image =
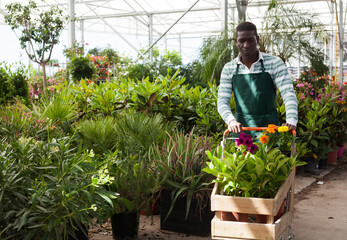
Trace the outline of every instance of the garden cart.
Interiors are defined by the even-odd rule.
[[[291,227],[293,216],[294,184],[295,172],[295,168],[293,168],[284,182],[280,187],[274,198],[242,197],[224,195],[224,192],[218,189],[218,182],[216,182],[211,196],[211,210],[215,212],[215,216],[211,222],[211,233],[212,239],[255,239],[274,240],[295,239]],[[223,135],[223,139],[221,143],[222,149],[222,159],[224,159],[224,150],[227,139],[235,139],[226,137],[230,130],[226,130]],[[262,131],[268,129],[265,127],[243,127],[242,131]],[[291,146],[291,155],[295,154],[295,144],[293,139]],[[246,216],[242,221],[240,216]],[[293,130],[293,137],[297,134]],[[233,216],[231,218],[224,216]]]

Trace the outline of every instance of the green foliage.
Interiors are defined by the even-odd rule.
[[[232,48],[232,39],[227,37],[224,33],[219,36],[212,36],[204,40],[203,44],[200,50],[200,55],[199,59],[200,59],[202,65],[200,75],[204,82],[211,82],[216,81],[218,86],[221,73],[223,68],[226,63],[232,60],[232,56],[236,56],[235,48]]]
[[[21,48],[25,50],[31,60],[41,65],[43,69],[43,73],[44,89],[46,86],[46,82],[45,65],[50,59],[54,45],[59,44],[59,37],[70,17],[63,15],[63,10],[56,6],[52,6],[49,10],[40,12],[39,9],[34,1],[29,1],[28,5],[23,5],[20,3],[16,2],[6,5],[7,13],[5,17],[5,22],[10,25],[12,30],[19,30],[20,33],[19,38]],[[29,48],[34,48],[32,53],[30,53]]]
[[[192,130],[189,134],[177,131],[172,134],[169,134],[169,139],[161,146],[156,146],[152,151],[152,157],[156,166],[156,171],[164,177],[162,188],[172,190],[171,206],[165,219],[168,217],[172,210],[177,199],[182,196],[187,196],[186,213],[186,218],[190,210],[190,206],[192,199],[196,199],[201,204],[207,200],[211,192],[210,176],[203,172],[202,170],[206,165],[206,159],[205,151],[210,150],[211,143],[210,139],[204,136],[196,136]]]
[[[29,94],[28,81],[26,75],[27,72],[23,65],[18,65],[14,71],[13,66],[9,66],[2,62],[0,65],[0,103],[3,104],[14,102],[15,98],[20,99],[27,104],[29,101]]]
[[[161,115],[158,114],[151,117],[144,114],[140,112],[127,112],[118,118],[116,123],[117,133],[117,140],[118,148],[121,152],[123,156],[135,155],[137,154],[140,156],[147,154],[152,145],[161,145],[167,137],[167,132],[171,132],[173,128],[173,124],[168,124]]]
[[[117,152],[111,154],[107,154],[106,158],[109,168],[110,175],[114,177],[113,185],[110,187],[120,194],[117,200],[117,205],[115,209],[116,213],[127,211],[139,211],[148,207],[150,199],[160,186],[160,176],[151,170],[151,166],[152,162],[143,155],[130,155],[124,158],[117,156]]]
[[[148,77],[142,81],[137,81],[119,78],[111,82],[107,82],[97,85],[93,83],[89,84],[85,81],[81,80],[80,84],[61,84],[56,87],[63,90],[58,95],[70,94],[71,102],[76,103],[78,116],[117,116],[128,109],[140,112],[150,116],[160,113],[165,120],[176,124],[181,128],[188,132],[196,125],[196,131],[200,133],[210,135],[220,133],[224,128],[223,122],[217,111],[217,86],[214,84],[209,84],[209,88],[202,88],[198,86],[191,88],[187,85],[184,85],[184,79],[177,78],[178,72],[172,76],[161,77],[152,82]]]
[[[292,6],[287,7],[283,5],[278,4],[268,9],[264,16],[262,29],[260,39],[260,50],[264,52],[272,52],[272,54],[278,56],[285,62],[292,58],[302,57],[306,57],[310,60],[317,57],[311,54],[311,52],[321,52],[321,51],[310,45],[310,39],[322,39],[325,43],[327,38],[324,28],[324,25],[318,20],[317,16],[307,11],[299,10]],[[312,34],[310,38],[304,37],[310,34]]]
[[[73,46],[67,47],[65,46],[64,50],[63,51],[64,56],[68,59],[71,60],[74,58],[79,57],[83,57],[85,55],[85,51],[84,46],[82,42],[78,42],[76,41],[71,45]]]
[[[76,56],[71,59],[69,63],[69,69],[73,80],[75,81],[79,81],[82,79],[92,79],[93,75],[95,72],[95,70],[88,56]]]
[[[182,58],[177,51],[172,51],[166,50],[161,54],[158,49],[154,48],[153,53],[154,60],[151,62],[143,60],[136,63],[130,63],[125,70],[126,73],[124,77],[139,80],[149,77],[150,81],[153,81],[160,76],[164,76],[169,75],[174,72],[183,67],[182,62]],[[182,75],[179,76],[182,78]]]
[[[116,207],[113,202],[117,195],[104,189],[112,180],[102,167],[97,169],[91,154],[78,148],[73,148],[73,138],[64,138],[46,142],[39,142],[32,139],[22,138],[17,141],[9,143],[3,140],[0,149],[2,153],[0,157],[0,239],[62,239],[73,232],[73,225],[88,226],[94,216],[101,221]]]
[[[74,126],[76,131],[82,136],[83,142],[88,148],[93,150],[96,154],[102,155],[110,151],[113,152],[115,151],[117,140],[116,121],[115,117],[107,116],[105,117],[100,117],[96,119],[86,119],[79,122]]]
[[[217,148],[215,153],[207,152],[210,162],[207,163],[208,166],[202,170],[216,177],[212,182],[217,182],[219,186],[219,190],[223,190],[226,195],[245,197],[274,198],[282,184],[286,179],[292,169],[296,166],[302,165],[304,163],[298,161],[297,154],[291,157],[288,157],[282,154],[278,148],[268,149],[267,146],[260,143],[255,143],[258,147],[255,153],[245,152],[244,153],[243,144],[238,147],[233,142],[229,152],[224,150],[224,157],[222,157],[222,147],[220,146]]]
[[[33,137],[38,140],[44,140],[48,138],[53,138],[61,136],[62,129],[57,126],[44,117],[42,118],[26,106],[20,102],[16,102],[16,104],[4,106],[0,107],[0,114],[1,118],[0,123],[0,133],[2,137],[6,138],[10,141],[13,141],[21,136]]]

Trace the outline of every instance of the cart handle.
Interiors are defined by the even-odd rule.
[[[267,129],[267,127],[242,127],[242,131],[262,131]],[[230,132],[229,129],[226,129],[223,134],[223,136],[225,136]],[[296,136],[296,131],[294,130],[292,130],[292,134],[295,138]]]

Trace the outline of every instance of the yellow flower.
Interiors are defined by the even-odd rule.
[[[317,159],[317,155],[313,153],[312,155],[314,159]]]
[[[289,130],[288,126],[282,126],[278,128],[278,132],[288,132]]]

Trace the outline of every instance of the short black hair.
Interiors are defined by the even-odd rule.
[[[237,32],[246,31],[254,31],[254,32],[257,37],[257,29],[255,25],[253,23],[249,22],[244,22],[240,23],[236,28],[236,35],[237,33]]]

